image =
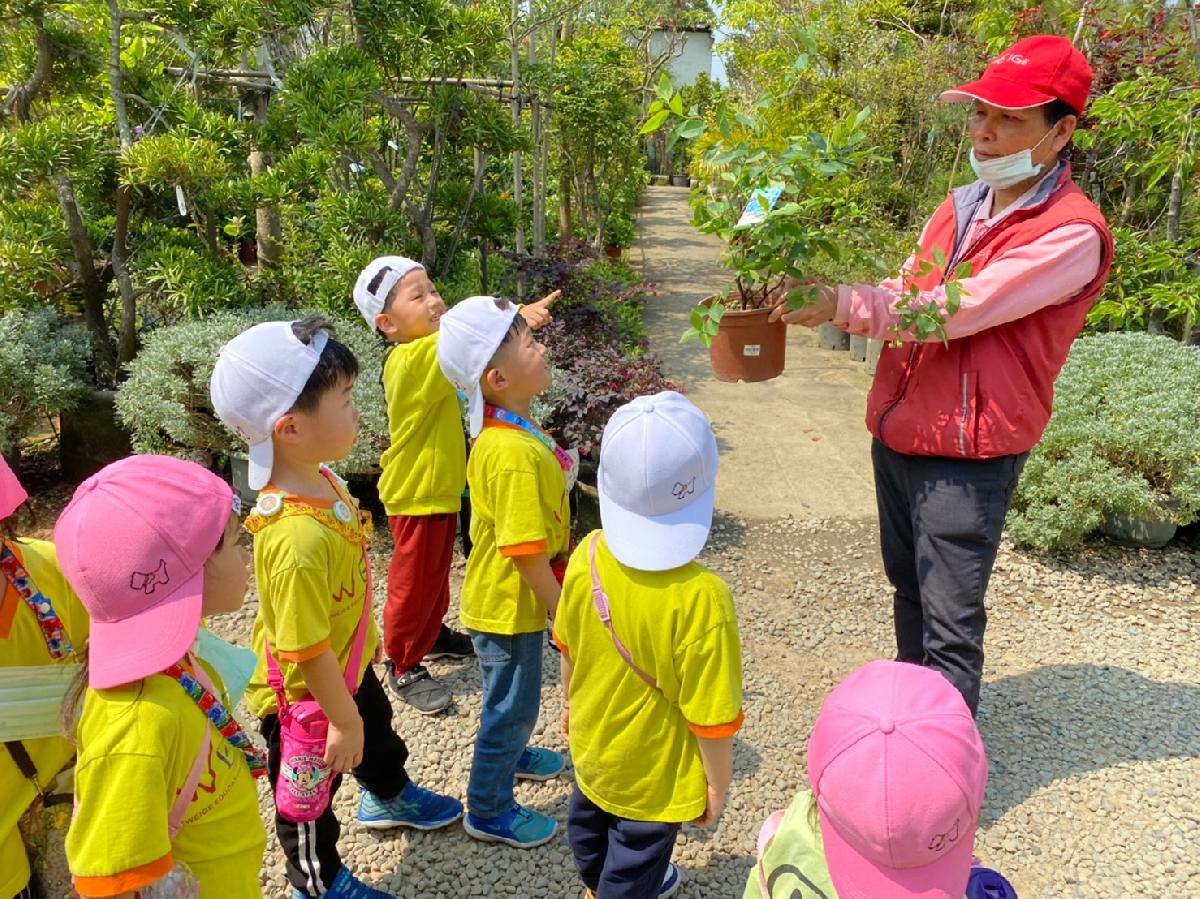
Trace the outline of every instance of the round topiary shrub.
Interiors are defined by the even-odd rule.
[[[1007,529],[1017,544],[1041,550],[1063,550],[1074,546],[1102,523],[1106,512],[1122,513],[1133,518],[1162,518],[1181,525],[1193,522],[1200,513],[1200,348],[1184,346],[1169,338],[1139,333],[1113,333],[1077,339],[1058,379],[1052,418],[1040,443],[1033,450],[1016,489]]]
[[[90,352],[86,332],[79,326],[63,327],[57,314],[47,307],[7,312],[0,316],[0,452],[9,452],[36,427],[53,428],[55,417],[76,405],[87,388],[86,367]]]
[[[257,323],[274,320],[295,320],[307,313],[284,307],[260,307],[251,309],[219,313],[200,320],[189,321],[150,332],[141,351],[129,366],[129,377],[118,390],[116,400],[118,414],[131,435],[135,452],[175,455],[211,465],[215,456],[246,452],[246,446],[215,417],[209,394],[209,381],[220,348],[240,332]],[[342,476],[376,473],[380,455],[388,444],[386,413],[380,377],[386,347],[361,321],[334,320],[336,339],[347,345],[358,359],[361,371],[353,394],[361,416],[359,436],[349,456],[331,464]]]

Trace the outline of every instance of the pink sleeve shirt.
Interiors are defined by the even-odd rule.
[[[1102,260],[1101,236],[1088,224],[1072,224],[1056,228],[1035,241],[997,255],[978,275],[959,279],[963,290],[960,308],[954,315],[945,314],[947,298],[944,284],[920,294],[919,304],[936,303],[946,319],[946,339],[960,338],[1009,322],[1071,298],[1095,278]],[[912,334],[896,334],[899,317],[894,307],[902,295],[902,280],[898,277],[885,280],[878,285],[839,285],[837,309],[833,323],[851,334],[884,340],[897,338],[912,340]],[[979,228],[999,222],[1007,212],[1020,207],[1020,200],[989,222],[986,213],[992,206],[991,196],[985,198],[965,240],[969,243]],[[906,271],[914,265],[912,257],[905,264]],[[931,335],[930,342],[940,339]]]

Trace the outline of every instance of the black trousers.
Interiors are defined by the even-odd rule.
[[[368,665],[355,698],[364,726],[364,748],[361,764],[351,772],[362,788],[385,799],[393,798],[402,791],[410,779],[404,767],[409,749],[392,728],[392,707],[372,667]],[[276,812],[275,821],[278,838],[286,856],[286,874],[292,886],[309,896],[321,896],[331,886],[342,865],[337,849],[340,825],[330,805],[315,821],[302,824],[287,821]],[[272,714],[260,720],[260,731],[268,744],[268,775],[273,789],[279,774],[280,760],[280,731],[278,715]],[[343,778],[339,775],[332,781],[331,804]]]
[[[895,452],[876,440],[872,447],[883,562],[888,578],[895,589],[893,607],[898,660],[930,666],[942,671],[963,696],[973,715],[977,711],[984,658],[983,642],[987,619],[985,596],[1011,499],[1028,453],[983,460],[914,456]]]
[[[680,827],[680,823],[646,822],[622,818],[600,809],[575,786],[569,802],[567,835],[581,879],[598,899],[653,899],[657,896],[668,867]]]

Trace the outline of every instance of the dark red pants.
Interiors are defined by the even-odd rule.
[[[419,664],[433,646],[448,608],[450,595],[449,582],[458,516],[448,513],[423,516],[390,516],[388,520],[395,546],[388,573],[388,590],[384,613],[384,644],[387,657],[393,661],[398,672],[404,672]]]

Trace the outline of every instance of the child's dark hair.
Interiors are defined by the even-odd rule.
[[[334,328],[331,322],[319,315],[308,317],[292,324],[292,332],[303,344],[310,345],[320,331],[324,331],[330,334],[317,365],[311,374],[293,406],[294,411],[312,412],[318,405],[323,394],[347,381],[357,378],[360,370],[358,361],[350,349],[332,337]]]
[[[0,539],[11,541],[15,540],[19,537],[17,521],[17,516],[24,512],[25,524],[23,528],[26,532],[36,529],[38,521],[37,516],[30,502],[26,500],[8,517],[0,520]]]
[[[523,317],[518,313],[514,318],[512,323],[502,339],[496,351],[497,355],[508,343],[530,329],[528,324]],[[495,303],[497,307],[503,311],[508,309],[512,305],[509,300],[501,298],[495,298]]]

